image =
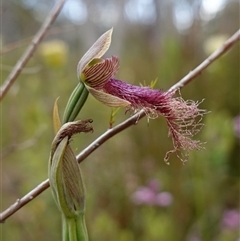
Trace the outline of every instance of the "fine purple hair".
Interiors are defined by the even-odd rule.
[[[202,117],[207,111],[198,109],[199,102],[190,101],[184,101],[181,96],[179,97],[173,97],[175,93],[174,91],[170,92],[166,92],[148,87],[132,85],[117,79],[111,78],[102,86],[102,91],[127,101],[131,103],[131,105],[127,107],[127,110],[131,109],[135,112],[142,109],[144,110],[148,118],[156,118],[160,115],[165,116],[169,130],[169,134],[172,136],[174,149],[167,152],[164,159],[168,164],[168,160],[171,153],[178,152],[178,156],[184,163],[188,158],[188,152],[195,149],[203,149],[200,141],[190,139],[197,133],[198,133],[203,125],[201,122]]]

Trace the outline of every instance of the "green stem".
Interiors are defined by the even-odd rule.
[[[77,233],[77,237],[78,239],[76,240],[83,241],[88,241],[88,234],[86,225],[85,220],[85,216],[86,215],[82,214],[78,216],[76,224],[77,224],[76,229]]]
[[[63,241],[88,241],[88,235],[86,226],[85,222],[85,218],[84,214],[81,214],[77,216],[72,218],[65,217],[64,215],[62,216],[63,230]]]
[[[85,103],[87,99],[89,93],[87,89],[83,83],[81,82],[80,81],[72,93],[68,101],[63,117],[63,123],[68,123],[66,122],[74,121],[81,109]]]

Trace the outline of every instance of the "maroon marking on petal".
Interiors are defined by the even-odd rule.
[[[111,58],[104,59],[100,62],[89,67],[85,69],[84,69],[83,73],[84,73],[86,79],[85,80],[86,84],[93,88],[98,89],[102,89],[103,85],[112,77],[114,77],[117,72],[119,68],[119,61],[117,57],[116,56],[112,56]]]

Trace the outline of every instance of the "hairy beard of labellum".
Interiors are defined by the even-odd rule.
[[[135,112],[142,109],[144,110],[148,118],[156,118],[160,115],[165,116],[169,130],[169,133],[172,137],[174,149],[167,152],[164,159],[167,163],[171,153],[178,152],[177,156],[184,162],[188,160],[188,152],[195,149],[202,149],[201,143],[200,141],[191,139],[194,135],[198,133],[203,125],[201,122],[202,117],[207,111],[198,109],[199,103],[192,101],[185,101],[180,97],[173,97],[176,91],[166,92],[148,87],[135,86],[119,80],[111,78],[103,86],[103,91],[107,93],[125,100],[131,103],[127,110],[131,109]]]
[[[178,152],[177,156],[184,162],[188,160],[189,151],[195,150],[199,150],[203,149],[202,144],[199,140],[193,140],[192,138],[200,131],[203,126],[203,122],[201,124],[202,116],[207,113],[206,110],[199,109],[198,106],[200,103],[189,100],[187,102],[180,97],[174,97],[169,100],[168,107],[171,111],[166,117],[164,113],[161,114],[166,118],[169,130],[169,132],[172,137],[174,149],[167,152],[165,158],[166,163],[168,160],[171,153]]]

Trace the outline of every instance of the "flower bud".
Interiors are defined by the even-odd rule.
[[[93,131],[92,127],[88,125],[93,121],[91,120],[78,121],[66,123],[66,124],[62,126],[53,141],[52,146],[49,163],[49,170],[48,172],[50,184],[54,198],[61,212],[67,217],[71,218],[83,213],[85,209],[85,190],[83,182],[79,165],[73,152],[69,144],[69,141],[72,135],[82,132],[88,132]]]

